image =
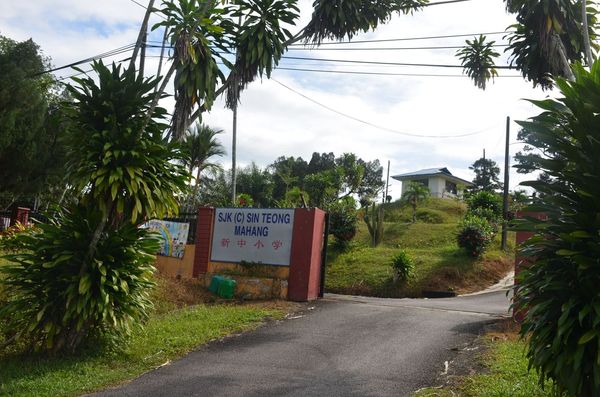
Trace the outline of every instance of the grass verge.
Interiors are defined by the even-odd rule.
[[[247,305],[223,304],[186,306],[205,299],[193,281],[181,282],[158,278],[158,287],[154,293],[153,299],[157,308],[146,325],[135,330],[125,346],[119,349],[112,349],[105,347],[84,350],[75,355],[56,357],[48,357],[44,355],[10,351],[0,352],[0,396],[72,396],[95,391],[129,380],[170,361],[179,358],[203,344],[227,335],[253,329],[269,318],[282,318],[285,313],[281,306],[260,304]]]
[[[479,340],[485,352],[475,359],[481,364],[480,370],[476,374],[461,376],[451,379],[448,386],[441,388],[430,388],[419,390],[413,397],[444,397],[451,396],[474,397],[549,397],[554,396],[551,382],[546,382],[543,388],[539,386],[537,372],[528,370],[528,364],[525,355],[526,343],[518,338],[516,329],[511,327],[501,332],[490,332]]]

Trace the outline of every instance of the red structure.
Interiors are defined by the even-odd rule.
[[[193,277],[198,277],[199,275],[207,272],[210,260],[212,239],[212,234],[215,209],[211,207],[201,207],[198,211],[195,248],[195,254],[193,270]]]
[[[321,256],[324,238],[323,238],[325,226],[325,212],[319,209],[296,209],[294,216],[293,236],[290,269],[290,274],[288,282],[288,299],[294,301],[306,301],[318,299],[321,280]]]
[[[527,266],[535,260],[535,258],[527,257],[520,254],[519,246],[534,235],[535,233],[531,232],[519,231],[516,234],[516,239],[517,253],[515,259],[515,284],[518,284],[518,277],[517,277],[522,269]],[[535,218],[541,220],[546,220],[548,216],[544,213],[534,212],[518,212],[516,215],[517,218],[521,218],[528,217]],[[523,312],[514,312],[513,316],[516,321],[521,322],[523,318],[524,314]],[[515,295],[513,299],[517,301],[518,297]]]
[[[23,225],[27,225],[28,223],[28,218],[30,210],[29,208],[19,207],[14,207],[12,211],[11,217],[10,226],[13,226],[18,222]]]
[[[287,296],[290,301],[305,301],[314,300],[319,297],[321,282],[321,272],[325,225],[325,212],[319,209],[310,209],[296,208],[294,212],[294,217],[289,274],[287,281]],[[205,207],[199,209],[198,213],[193,270],[193,277],[198,278],[209,272],[211,265],[211,254],[215,213],[215,208]]]

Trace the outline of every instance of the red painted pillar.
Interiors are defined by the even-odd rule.
[[[198,211],[195,244],[195,252],[193,270],[193,277],[198,277],[199,275],[207,272],[211,254],[212,236],[213,225],[215,210],[211,207],[201,207]]]
[[[10,226],[13,226],[18,222],[24,226],[28,225],[28,218],[30,210],[29,208],[19,207],[14,207],[12,213],[11,217]]]
[[[319,295],[321,258],[323,240],[325,212],[319,209],[299,209],[295,209],[293,231],[293,237],[291,250],[290,271],[288,283],[288,299],[294,301],[307,301],[317,299]]]

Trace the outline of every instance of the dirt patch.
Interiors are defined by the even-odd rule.
[[[462,294],[470,293],[480,291],[495,284],[504,278],[508,272],[513,269],[514,263],[512,259],[508,258],[501,258],[503,259],[485,260],[479,263],[475,264],[473,268],[465,272],[453,267],[444,267],[439,269],[433,274],[422,284],[422,290],[453,291]]]
[[[155,279],[157,286],[154,292],[153,300],[159,312],[166,312],[175,309],[201,304],[239,304],[252,306],[267,309],[280,310],[290,315],[304,311],[311,307],[310,303],[298,303],[281,300],[259,301],[250,301],[228,300],[222,299],[208,291],[201,280],[195,279],[178,279],[158,274],[156,274]]]

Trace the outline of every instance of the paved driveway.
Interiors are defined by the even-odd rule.
[[[479,295],[437,300],[385,299],[328,295],[304,316],[270,324],[250,333],[205,346],[176,362],[144,375],[125,386],[98,394],[102,396],[359,396],[410,396],[413,391],[428,385],[444,368],[444,362],[452,359],[455,353],[452,349],[462,347],[477,335],[485,324],[508,314],[508,301],[504,291]]]

